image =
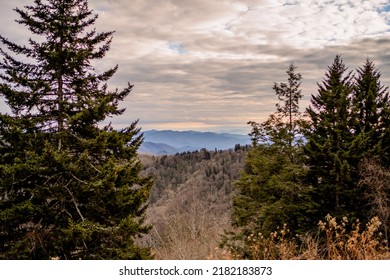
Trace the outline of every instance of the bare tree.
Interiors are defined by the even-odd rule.
[[[389,240],[390,224],[390,170],[382,165],[374,159],[367,158],[362,161],[360,165],[360,169],[361,179],[359,185],[366,188],[366,194],[369,199],[371,206],[371,216],[377,216],[382,223],[385,235],[386,240]]]

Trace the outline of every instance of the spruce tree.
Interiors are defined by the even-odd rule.
[[[357,76],[355,80],[355,85],[354,94],[352,99],[353,113],[354,118],[351,125],[355,138],[355,144],[353,148],[354,155],[357,157],[357,161],[361,161],[363,157],[375,159],[385,166],[390,167],[389,157],[390,147],[388,137],[388,133],[390,125],[390,103],[388,87],[381,84],[380,80],[381,74],[372,61],[367,59],[364,65],[357,69]]]
[[[307,110],[308,115],[310,118],[310,129],[305,133],[308,141],[305,147],[308,158],[308,164],[310,167],[310,178],[316,193],[314,198],[317,203],[321,205],[318,212],[319,216],[316,218],[320,219],[329,213],[332,215],[346,215],[354,217],[361,211],[364,204],[360,199],[361,197],[358,192],[351,171],[354,167],[354,156],[351,149],[354,142],[354,136],[350,125],[353,121],[353,117],[351,105],[351,100],[353,93],[353,78],[351,72],[347,72],[347,68],[338,54],[329,68],[322,84],[318,84],[318,94],[312,96],[311,105]]]
[[[9,114],[0,114],[0,259],[47,259],[51,258],[72,259],[142,259],[151,257],[149,249],[138,246],[135,241],[138,236],[148,232],[149,226],[144,224],[144,214],[151,184],[150,178],[140,176],[141,166],[137,158],[137,151],[142,141],[142,136],[135,120],[125,128],[115,131],[111,125],[101,127],[100,123],[108,117],[122,114],[125,110],[119,108],[119,104],[130,92],[132,88],[130,84],[122,90],[108,90],[107,81],[117,72],[117,66],[100,73],[94,69],[92,62],[103,58],[109,49],[113,32],[97,32],[93,27],[98,17],[88,8],[87,0],[35,0],[33,5],[15,9],[21,18],[17,22],[27,27],[35,37],[30,38],[27,45],[18,45],[0,35],[0,41],[3,46],[0,51],[4,61],[0,62],[1,75],[0,93],[13,112]]]
[[[292,232],[303,232],[311,226],[311,222],[306,217],[307,213],[315,209],[315,205],[310,199],[310,188],[305,182],[307,170],[301,163],[291,163],[290,158],[275,145],[261,145],[248,152],[244,171],[239,180],[235,182],[235,189],[239,192],[233,197],[234,225],[242,227],[245,234],[261,232],[265,236],[269,234],[286,223]]]
[[[389,210],[388,203],[390,199],[389,187],[386,187],[386,174],[389,174],[390,162],[390,136],[389,132],[390,128],[390,104],[388,87],[383,86],[380,81],[381,74],[372,61],[367,59],[364,65],[357,69],[357,76],[355,80],[355,88],[352,100],[354,120],[351,125],[354,136],[354,142],[351,148],[354,159],[355,167],[350,171],[358,184],[358,189],[363,191],[363,200],[367,200],[368,208],[366,215],[370,218],[375,215],[381,220],[386,239],[389,240]]]

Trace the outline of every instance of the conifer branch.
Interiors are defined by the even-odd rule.
[[[78,213],[80,217],[83,222],[85,221],[85,219],[82,214],[79,208],[75,198],[73,194],[69,188],[68,189],[68,185],[71,183],[69,182],[68,184],[63,187],[68,191],[68,192],[71,196],[72,198],[72,202],[73,202]]]
[[[89,184],[88,183],[78,178],[71,172],[70,171],[71,176],[76,180],[81,183],[87,185],[85,184]]]

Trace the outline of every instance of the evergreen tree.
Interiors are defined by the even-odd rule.
[[[382,164],[388,167],[390,166],[389,158],[390,148],[388,137],[388,133],[390,125],[390,113],[389,115],[390,105],[388,87],[383,86],[380,81],[381,74],[376,68],[373,62],[367,59],[364,65],[357,69],[357,76],[355,80],[355,88],[352,101],[354,118],[353,119],[352,127],[355,137],[354,154],[360,163],[363,157],[378,158]]]
[[[287,155],[280,152],[279,147],[262,145],[252,150],[248,153],[244,172],[235,184],[238,193],[233,200],[233,205],[235,216],[235,225],[242,227],[250,226],[246,230],[260,232],[265,235],[269,234],[279,226],[287,223],[290,229],[296,232],[301,232],[308,227],[306,214],[312,210],[314,204],[311,203],[309,197],[310,189],[305,183],[307,170],[299,163],[292,163]]]
[[[376,68],[373,62],[367,59],[364,65],[357,69],[357,76],[355,80],[355,86],[354,95],[352,100],[354,120],[352,123],[352,130],[354,133],[354,142],[351,148],[351,153],[355,159],[355,165],[352,171],[353,177],[358,184],[358,189],[364,192],[363,198],[367,199],[368,207],[368,211],[366,215],[370,217],[377,216],[381,220],[386,239],[389,240],[389,212],[388,203],[390,200],[390,194],[389,189],[386,185],[386,174],[390,167],[390,136],[389,132],[390,128],[390,104],[388,88],[382,85],[380,81],[381,73]]]
[[[301,133],[301,127],[303,124],[303,115],[299,110],[299,102],[302,97],[300,86],[301,84],[302,78],[301,74],[296,72],[297,67],[293,64],[290,64],[287,71],[288,79],[287,83],[282,82],[274,84],[273,89],[278,98],[281,103],[277,103],[276,106],[277,111],[269,116],[269,118],[264,122],[260,124],[252,121],[247,123],[252,126],[252,130],[250,134],[252,137],[252,141],[255,147],[259,142],[266,143],[271,143],[276,145],[287,153],[291,161],[294,161],[293,147],[298,146],[302,144]]]
[[[258,145],[248,152],[244,171],[234,185],[236,192],[233,197],[233,228],[239,229],[232,232],[227,232],[223,238],[221,245],[228,248],[239,259],[251,259],[255,257],[250,245],[252,243],[251,236],[260,236],[269,237],[271,233],[285,225],[289,231],[290,237],[307,232],[315,227],[316,222],[311,219],[313,213],[319,206],[312,201],[311,187],[306,183],[307,170],[300,162],[292,163],[289,157],[274,145]]]
[[[276,105],[278,114],[283,118],[287,118],[287,122],[288,142],[288,146],[291,147],[293,146],[293,141],[298,137],[299,131],[299,123],[302,116],[299,110],[299,102],[302,97],[300,86],[301,85],[302,77],[300,73],[296,73],[295,71],[297,67],[290,63],[289,68],[286,72],[288,76],[288,82],[279,84],[275,83],[273,88],[279,100],[285,104],[281,105],[278,102]]]
[[[353,78],[351,72],[347,73],[347,69],[340,56],[336,56],[331,66],[329,67],[322,85],[318,84],[319,87],[317,95],[313,95],[311,101],[312,105],[306,110],[310,118],[310,127],[306,134],[308,142],[305,148],[309,161],[311,181],[315,190],[315,201],[320,204],[318,220],[330,213],[333,215],[350,215],[355,218],[357,213],[361,211],[364,204],[358,192],[351,172],[356,164],[354,156],[351,149],[354,142],[354,136],[350,124],[354,121],[351,106],[351,100],[353,93]]]
[[[227,234],[224,239],[223,245],[228,246],[233,253],[243,258],[252,258],[251,251],[247,249],[248,237],[253,235],[258,236],[259,232],[265,236],[286,224],[292,233],[301,233],[313,227],[313,221],[307,218],[308,214],[318,207],[311,199],[311,189],[306,180],[307,169],[304,165],[302,159],[302,147],[297,139],[299,135],[302,121],[299,109],[299,101],[302,97],[300,87],[302,76],[295,72],[296,67],[291,64],[287,72],[288,76],[288,83],[275,84],[273,88],[282,104],[276,104],[277,112],[273,114],[263,123],[249,122],[252,127],[251,133],[253,145],[252,149],[248,151],[245,168],[240,178],[235,184],[237,193],[233,198],[233,226],[240,228],[240,232]],[[237,241],[241,241],[241,245],[234,244]]]
[[[17,22],[27,27],[35,37],[29,39],[28,46],[15,44],[0,35],[0,41],[4,47],[0,50],[3,60],[0,64],[1,74],[0,93],[12,110],[12,114],[0,114],[0,259],[46,259],[54,257],[65,259],[134,259],[151,258],[149,249],[140,247],[135,242],[135,238],[148,231],[149,227],[144,224],[144,214],[151,184],[150,178],[140,176],[141,166],[137,158],[137,150],[143,140],[135,121],[122,130],[114,130],[110,124],[101,129],[98,124],[108,117],[121,114],[125,111],[117,106],[132,90],[130,83],[124,90],[108,90],[107,82],[116,72],[117,66],[97,75],[91,61],[103,58],[109,49],[113,32],[99,33],[92,28],[97,18],[88,7],[87,0],[35,0],[33,5],[15,9],[21,18]]]

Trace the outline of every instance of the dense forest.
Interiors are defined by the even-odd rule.
[[[105,71],[95,71],[92,62],[103,58],[110,48],[113,32],[98,33],[93,27],[97,17],[88,7],[87,0],[35,0],[33,5],[15,10],[21,18],[17,21],[28,28],[38,40],[30,39],[27,45],[18,45],[0,35],[0,94],[12,112],[0,114],[0,259],[326,259],[390,259],[388,244],[390,232],[390,104],[388,87],[381,83],[381,73],[369,58],[358,68],[351,72],[338,54],[328,67],[316,93],[312,93],[309,108],[300,108],[302,76],[294,64],[288,65],[286,82],[275,83],[272,89],[275,93],[275,111],[264,121],[248,120],[252,142],[250,146],[237,145],[229,150],[202,150],[167,156],[144,155],[137,152],[144,138],[136,120],[118,131],[109,124],[102,127],[101,122],[109,117],[124,114],[118,105],[131,92],[133,85],[129,84],[123,89],[111,91],[107,84],[117,70],[117,65]]]

